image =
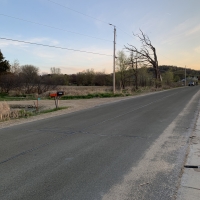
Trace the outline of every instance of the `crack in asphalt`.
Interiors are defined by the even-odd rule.
[[[192,189],[199,190],[200,190],[200,188],[189,187],[187,186],[181,186],[183,187]]]
[[[33,148],[29,149],[17,154],[10,157],[2,161],[0,161],[0,165],[12,160],[19,157],[27,154],[37,150],[43,148],[59,141],[71,135],[82,133],[80,134],[88,134],[96,136],[105,137],[126,137],[140,139],[149,139],[150,137],[133,136],[129,135],[110,135],[98,134],[92,133],[81,131],[68,131],[66,132],[60,132],[65,134],[61,137],[51,140],[48,142],[42,144]],[[54,132],[55,134],[55,129]],[[45,130],[47,130],[46,128]]]
[[[55,133],[60,133],[64,134],[63,136],[40,145],[30,149],[24,151],[18,154],[12,156],[2,161],[0,161],[0,165],[5,163],[14,159],[32,152],[41,148],[43,148],[58,141],[59,141],[68,136],[71,135],[79,133],[90,134],[98,136],[114,137],[126,137],[140,139],[147,139],[151,137],[132,136],[130,135],[111,135],[97,134],[84,131],[87,129],[103,123],[110,121],[123,116],[140,109],[148,106],[159,101],[177,94],[181,92],[177,92],[170,95],[168,95],[156,100],[144,105],[129,111],[129,112],[124,113],[108,119],[97,123],[87,127],[88,128],[85,128],[81,131],[65,131],[53,130],[52,128],[50,129],[46,129],[28,130],[29,131],[46,131]]]

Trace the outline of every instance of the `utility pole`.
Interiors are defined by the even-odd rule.
[[[185,87],[186,85],[186,65],[185,67]]]
[[[115,57],[116,59],[115,52],[116,38],[116,27],[112,24],[108,24],[114,27],[114,39],[113,44],[114,42],[113,55],[113,92],[115,95]]]

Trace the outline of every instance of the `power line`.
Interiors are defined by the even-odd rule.
[[[72,31],[68,30],[55,27],[49,25],[43,24],[36,22],[20,18],[12,16],[7,15],[0,13],[1,16],[7,17],[22,21],[38,25],[46,27],[53,29],[55,29],[61,31],[69,32],[71,33],[80,35],[96,39],[101,40],[112,42],[113,41],[109,40],[105,39],[92,36],[80,33],[79,33]]]
[[[135,38],[133,36],[123,30],[117,26],[116,27],[124,33],[133,38]]]
[[[64,7],[72,11],[80,14],[93,19],[97,20],[109,25],[109,23],[99,19],[86,14],[73,9],[64,5],[63,5],[51,0],[46,0],[52,3],[56,4],[62,7]]]
[[[59,27],[54,27],[49,25],[43,24],[36,22],[20,18],[12,16],[7,15],[0,13],[1,16],[7,17],[22,21],[38,25],[54,29],[61,31],[68,32],[79,35],[82,35],[83,36],[92,38],[104,41],[113,42],[113,41],[105,39],[92,36],[76,32],[64,29],[58,28]],[[124,46],[120,44],[119,44],[120,46]],[[115,43],[117,44],[119,43]]]
[[[113,56],[111,55],[105,54],[93,52],[86,51],[74,49],[63,47],[49,45],[37,43],[30,42],[21,40],[17,40],[8,38],[4,38],[0,37],[0,39],[11,41],[15,41],[16,42],[30,44],[35,45],[48,47],[60,49],[66,50],[75,51],[83,53],[96,54],[96,55],[109,56]]]
[[[60,6],[68,9],[72,11],[80,14],[90,18],[93,19],[100,21],[106,24],[110,25],[110,23],[99,19],[86,14],[78,11],[69,7],[66,6],[58,3],[51,0],[46,0],[52,3],[56,4]],[[116,27],[129,36],[133,38],[134,38],[134,37],[123,30],[117,26]],[[123,46],[122,44],[121,46]]]
[[[54,27],[49,25],[43,24],[36,22],[20,18],[12,16],[7,15],[0,13],[1,16],[7,17],[22,21],[38,25],[54,29],[61,31],[73,33],[78,35],[82,35],[83,36],[92,38],[104,41],[113,42],[113,41],[105,39],[92,36],[76,32],[64,29],[58,28],[59,27]],[[124,45],[120,44],[118,45],[122,46]],[[117,42],[116,44],[118,44]]]

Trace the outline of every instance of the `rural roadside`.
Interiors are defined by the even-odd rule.
[[[121,101],[130,98],[134,98],[132,97],[113,97],[111,98],[99,98],[89,99],[69,100],[60,100],[59,102],[59,106],[62,107],[68,107],[65,109],[59,110],[55,112],[51,112],[34,116],[33,116],[26,118],[22,118],[9,120],[0,122],[0,128],[4,128],[10,126],[26,123],[44,119],[57,116],[74,112],[81,110],[90,108],[104,104],[113,102],[117,101]],[[55,104],[54,100],[42,100],[40,101],[39,102],[39,107],[46,110],[55,108]],[[27,100],[22,101],[6,101],[9,106],[16,105],[24,107],[25,106],[30,106],[34,105],[34,104],[33,100]]]
[[[190,137],[189,141],[189,145],[188,154],[185,165],[183,170],[183,174],[181,180],[180,186],[177,195],[177,200],[199,200],[200,198],[200,111],[199,113],[196,124]]]
[[[2,121],[0,123],[0,129],[3,128],[10,126],[26,123],[35,121],[48,118],[57,116],[74,112],[90,108],[104,104],[120,101],[125,100],[131,98],[136,98],[142,96],[149,95],[160,92],[164,92],[166,90],[162,90],[162,91],[149,92],[136,95],[132,96],[117,97],[103,98],[80,99],[64,100],[60,100],[59,103],[59,107],[66,107],[66,109],[59,110],[54,112],[50,112],[41,114],[35,116],[31,116],[26,118],[18,118],[10,120]],[[6,103],[11,107],[16,107],[16,104],[18,108],[31,107],[31,108],[36,104],[36,100],[10,101],[7,100]],[[55,107],[55,101],[53,100],[40,100],[38,106],[40,111],[41,110],[47,110],[54,109]],[[177,89],[179,88],[175,88],[173,89]]]
[[[193,133],[190,137],[189,153],[186,161],[185,166],[189,168],[184,169],[179,189],[177,195],[177,200],[199,200],[200,194],[200,168],[197,167],[200,166],[200,113],[199,113],[196,124],[194,128]],[[43,119],[47,118],[61,115],[81,110],[90,108],[104,104],[125,100],[129,98],[136,98],[141,95],[136,96],[123,97],[105,98],[92,99],[72,100],[60,100],[60,106],[68,107],[67,109],[61,110],[55,112],[43,114],[26,118],[17,119],[6,121],[0,123],[0,129],[6,127],[19,124],[26,123]],[[55,107],[54,100],[40,100],[40,106],[45,108],[51,109]],[[16,104],[28,105],[33,104],[33,100],[27,101],[16,101],[18,102],[13,101],[7,102],[9,105]],[[153,93],[143,94],[144,95],[149,95]]]

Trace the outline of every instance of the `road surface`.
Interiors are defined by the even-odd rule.
[[[135,200],[164,200],[175,199],[187,148],[188,139],[194,125],[199,107],[199,87],[195,86],[170,90],[136,97],[64,115],[0,129],[0,200]]]

